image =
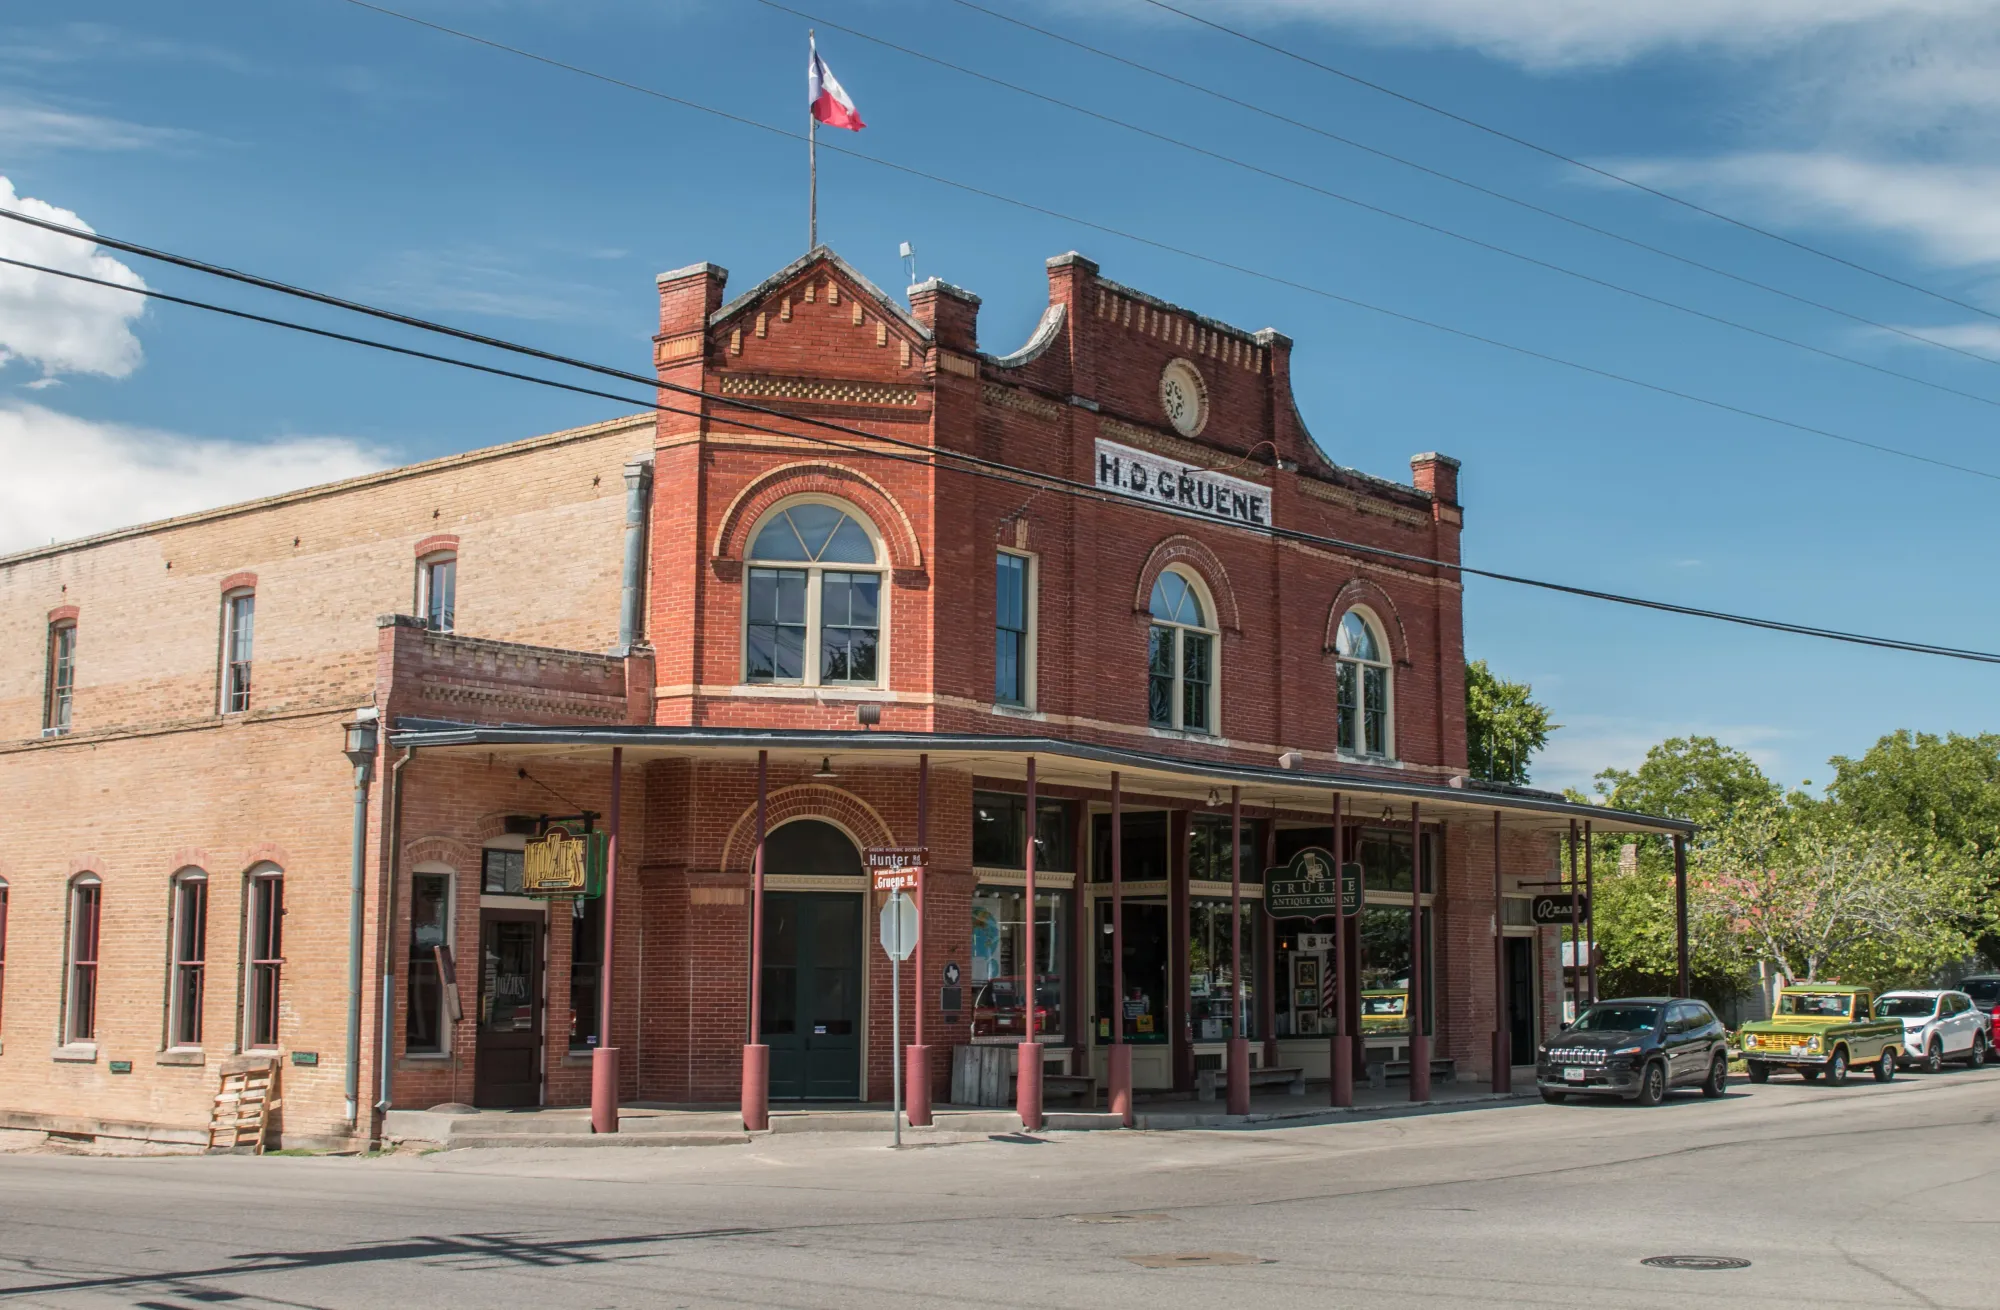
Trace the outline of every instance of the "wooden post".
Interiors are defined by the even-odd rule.
[[[1413,1102],[1429,1101],[1431,1092],[1429,1037],[1424,1030],[1424,1007],[1428,999],[1424,979],[1425,958],[1423,934],[1422,877],[1423,869],[1420,805],[1413,801],[1411,823],[1412,845],[1412,894],[1411,965],[1407,1003],[1409,1034],[1410,1098]]]
[[[591,1124],[593,1133],[617,1133],[618,1125],[619,1052],[612,1042],[613,991],[616,894],[622,800],[622,747],[612,747],[606,835],[606,870],[602,898],[602,940],[600,952],[598,1043],[592,1054]]]
[[[1241,840],[1241,786],[1231,786],[1232,955],[1232,1029],[1226,1056],[1227,1093],[1226,1110],[1231,1115],[1248,1115],[1250,1108],[1249,1045],[1245,1020],[1241,918],[1242,899]]]
[[[1361,1045],[1358,1022],[1349,1017],[1358,1001],[1358,962],[1350,945],[1350,930],[1356,917],[1337,912],[1334,921],[1334,952],[1329,977],[1324,977],[1321,984],[1335,987],[1334,1031],[1329,1040],[1330,1069],[1329,1100],[1335,1108],[1353,1105],[1353,1078],[1357,1065],[1365,1069],[1365,1048]],[[1335,862],[1337,884],[1344,871],[1346,856],[1341,794],[1335,792],[1332,799],[1332,854]]]
[[[1122,801],[1120,772],[1111,773],[1111,884],[1112,1012],[1111,1021],[1112,1043],[1107,1054],[1109,1109],[1120,1116],[1125,1127],[1134,1126],[1132,1075],[1132,1051],[1125,1038],[1125,1005],[1122,940]]]
[[[1026,762],[1026,816],[1024,922],[1025,937],[1024,956],[1024,1039],[1018,1047],[1017,1088],[1017,1111],[1025,1131],[1038,1131],[1043,1127],[1042,1092],[1043,1058],[1037,1023],[1038,995],[1035,942],[1036,924],[1036,845],[1037,815],[1036,760],[1030,755]]]
[[[910,1126],[927,1126],[933,1122],[931,1100],[932,1080],[931,1051],[925,1040],[925,1014],[932,981],[926,965],[926,948],[929,926],[925,920],[927,889],[930,872],[927,855],[914,894],[919,919],[914,971],[915,1015],[913,1044],[906,1050],[904,1098]],[[920,848],[928,849],[928,754],[920,754],[918,764],[916,841]]]
[[[752,877],[751,935],[748,1032],[749,1040],[744,1048],[742,1078],[742,1117],[747,1131],[763,1131],[769,1128],[769,1047],[761,1042],[762,954],[764,918],[764,887],[768,789],[768,751],[759,750],[757,767],[756,838]]]

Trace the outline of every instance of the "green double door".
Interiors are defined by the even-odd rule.
[[[774,1100],[855,1100],[861,1096],[862,895],[849,893],[771,892],[766,894],[762,976],[762,1036],[770,1051],[770,1097]]]

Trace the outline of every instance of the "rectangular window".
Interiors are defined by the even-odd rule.
[[[169,1046],[198,1048],[202,1043],[203,1007],[205,977],[207,890],[207,879],[192,876],[179,879],[174,886],[171,994],[169,1008]]]
[[[424,614],[426,626],[433,631],[453,632],[455,622],[455,557],[446,557],[427,561],[422,564],[422,586],[424,597]]]
[[[601,897],[573,901],[571,910],[572,944],[569,1045],[572,1050],[588,1050],[600,1044],[601,990],[604,926],[603,903]]]
[[[1095,967],[1094,986],[1097,1039],[1100,1043],[1111,1041],[1113,1013],[1122,1016],[1125,1042],[1133,1044],[1168,1043],[1172,1038],[1174,1013],[1169,987],[1171,946],[1174,938],[1166,898],[1124,898],[1121,942],[1124,956],[1122,971],[1123,995],[1113,1000],[1111,899],[1101,896],[1096,903]]]
[[[807,571],[786,569],[750,569],[747,602],[747,677],[750,682],[802,682],[805,669]]]
[[[94,1040],[98,971],[98,954],[101,911],[101,885],[94,880],[75,883],[71,893],[70,922],[70,964],[64,1034],[65,1042],[88,1042]]]
[[[1368,755],[1385,756],[1388,752],[1387,729],[1388,669],[1367,665],[1363,670],[1363,705],[1364,749]]]
[[[1193,1040],[1204,1042],[1222,1042],[1233,1036],[1237,971],[1231,927],[1231,901],[1196,897],[1189,905],[1190,937],[1187,944]],[[1254,901],[1244,901],[1239,929],[1244,965],[1242,978],[1246,1037],[1258,1038],[1256,1012],[1258,916],[1262,908]]]
[[[1410,977],[1411,911],[1409,906],[1366,905],[1360,915],[1361,958],[1360,967],[1363,1036],[1409,1033],[1408,996]],[[1426,1032],[1431,1028],[1435,1011],[1435,956],[1432,912],[1427,908],[1423,911],[1425,1020]]]
[[[1408,828],[1398,829],[1366,828],[1348,831],[1350,858],[1362,863],[1365,889],[1370,892],[1385,891],[1409,892],[1411,888],[1411,843]],[[1435,891],[1435,844],[1431,832],[1425,832],[1423,844],[1423,892]]]
[[[980,792],[974,794],[973,863],[980,868],[1025,869],[1025,826],[1026,798],[1024,794]],[[1070,806],[1063,801],[1037,799],[1036,869],[1057,872],[1074,872],[1074,833]]]
[[[879,636],[879,574],[827,572],[822,575],[821,618],[821,682],[875,684],[878,680],[876,655]]]
[[[76,631],[74,622],[63,622],[50,626],[48,641],[47,691],[44,721],[44,735],[59,735],[71,731]]]
[[[1026,1004],[1025,888],[979,886],[972,899],[971,972],[974,1040],[1021,1041],[1027,1035]],[[1067,932],[1069,892],[1038,890],[1035,901],[1035,1034],[1044,1041],[1060,1043],[1066,1039],[1064,1004],[1068,951]]]
[[[1168,877],[1169,839],[1169,816],[1165,811],[1126,812],[1122,816],[1121,875],[1125,882],[1165,881]],[[1099,812],[1092,817],[1093,854],[1092,875],[1094,881],[1104,883],[1111,880],[1111,815]]]
[[[497,895],[522,895],[524,888],[524,854],[522,850],[488,849],[482,855],[482,893]]]
[[[440,1054],[445,1050],[443,983],[435,948],[447,945],[451,879],[445,875],[415,874],[412,879],[405,1044],[407,1054]]]
[[[1183,647],[1183,701],[1181,726],[1186,730],[1205,732],[1211,730],[1210,713],[1212,674],[1212,637],[1184,630],[1180,635]]]
[[[250,706],[255,604],[254,593],[245,592],[225,598],[223,713],[245,712]]]
[[[1360,708],[1359,667],[1351,661],[1342,660],[1337,663],[1336,680],[1338,727],[1338,749],[1352,753],[1358,751]]]
[[[250,879],[250,927],[246,1025],[246,1046],[253,1048],[275,1047],[279,1044],[280,990],[282,963],[283,878],[276,875],[262,875]]]
[[[1025,705],[1029,702],[1029,587],[1030,560],[1024,556],[1001,552],[996,557],[995,701],[1006,704]]]
[[[1230,882],[1232,874],[1230,843],[1230,819],[1225,815],[1199,814],[1193,817],[1190,835],[1190,878],[1197,881]],[[1263,867],[1257,824],[1246,819],[1241,826],[1240,837],[1242,878],[1245,883],[1262,883]]]
[[[1153,625],[1149,630],[1148,690],[1149,721],[1153,726],[1173,727],[1175,636],[1174,629]]]

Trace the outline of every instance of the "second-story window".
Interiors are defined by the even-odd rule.
[[[1033,662],[1032,561],[1029,556],[1003,551],[996,556],[995,680],[994,695],[996,702],[1029,707],[1033,700]]]
[[[1198,732],[1215,731],[1215,634],[1209,622],[1209,610],[1191,577],[1171,568],[1161,573],[1150,594],[1150,611],[1148,681],[1149,720],[1152,726]]]
[[[48,661],[44,723],[44,735],[60,735],[70,731],[72,724],[72,703],[74,687],[77,628],[73,619],[51,624],[48,634]]]
[[[745,598],[744,679],[751,683],[878,686],[884,683],[882,577],[876,540],[861,518],[833,504],[811,501],[782,506],[764,519],[750,540]]]
[[[450,632],[455,631],[455,590],[456,554],[446,553],[426,557],[419,561],[419,603],[426,627],[433,631]]]
[[[250,709],[252,663],[254,642],[255,593],[244,589],[224,596],[222,713],[240,713]]]
[[[1385,653],[1387,649],[1371,619],[1359,610],[1350,610],[1342,619],[1336,636],[1338,725],[1338,747],[1342,751],[1365,756],[1388,757],[1393,753],[1391,706],[1391,669]]]

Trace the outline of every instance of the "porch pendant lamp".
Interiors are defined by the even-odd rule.
[[[823,756],[821,765],[811,776],[816,779],[831,779],[838,776],[830,764],[830,757]]]

